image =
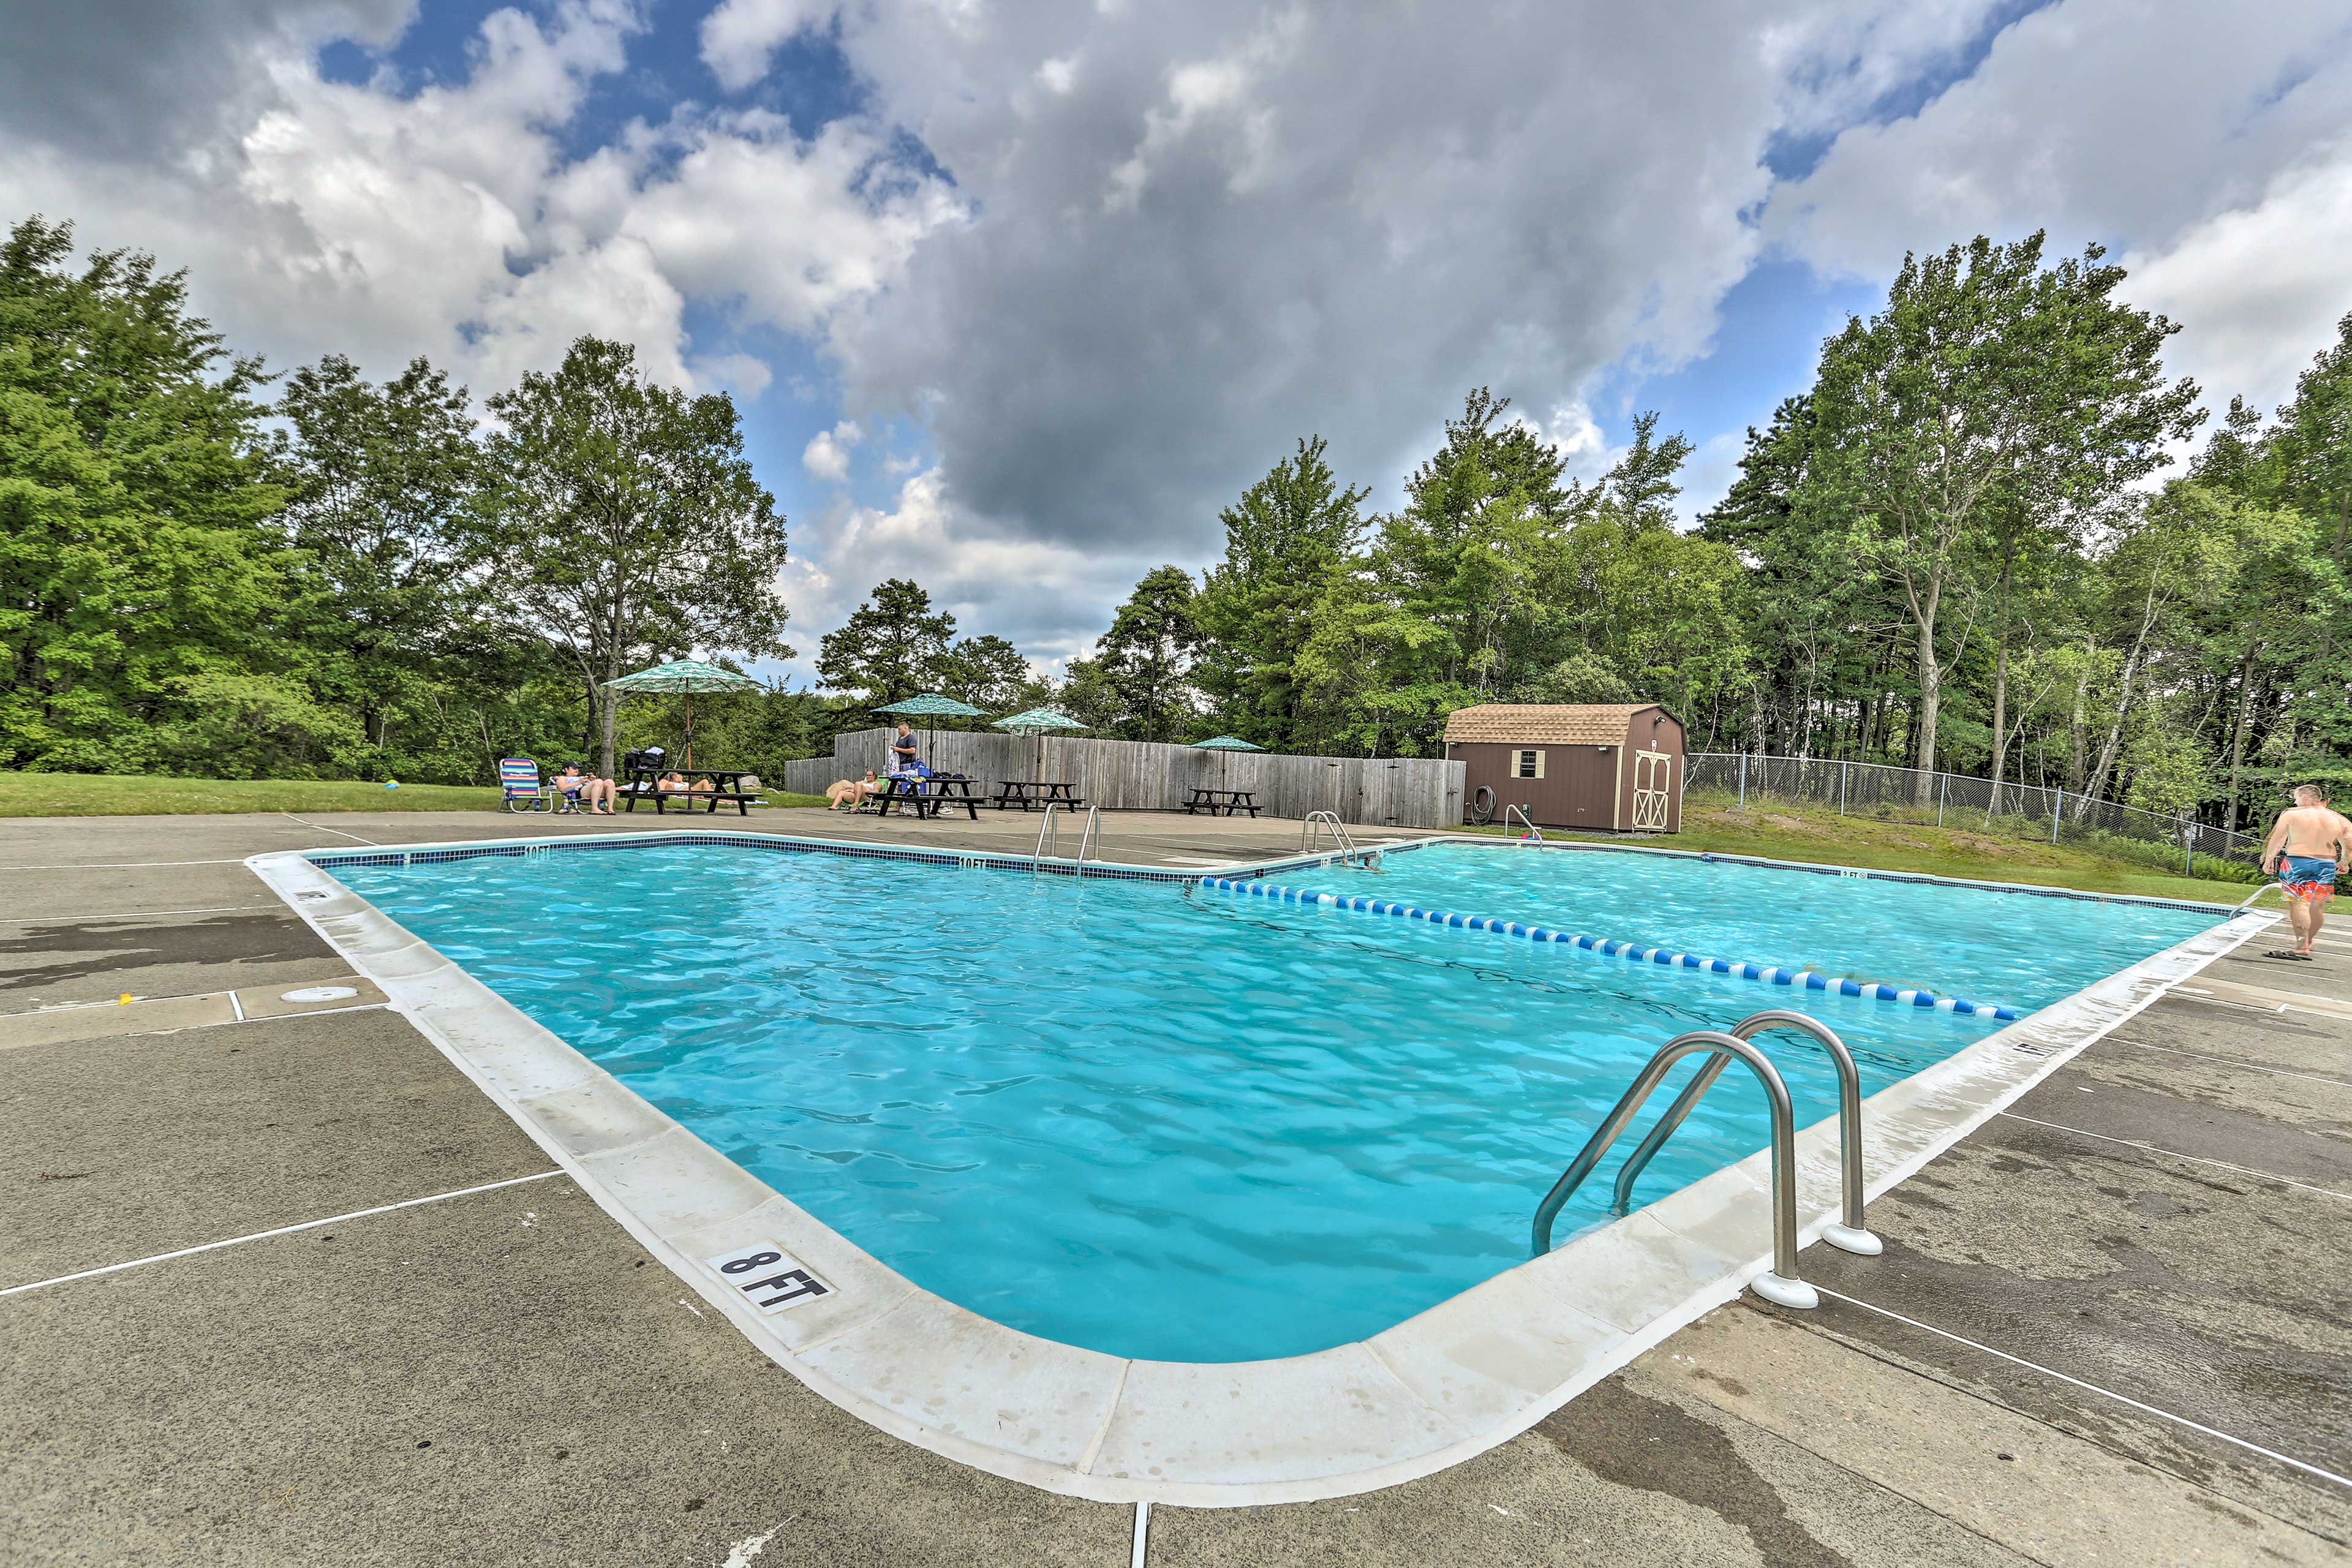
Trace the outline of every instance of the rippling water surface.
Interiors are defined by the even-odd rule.
[[[1020,1330],[1124,1356],[1228,1361],[1301,1353],[1370,1335],[1524,1259],[1532,1207],[1640,1065],[1668,1036],[1797,999],[1751,982],[1647,969],[1515,940],[1144,884],[699,846],[337,869],[339,877],[712,1144],[925,1288]],[[1853,1044],[1872,1090],[1984,1037],[1990,1023],[1815,994],[1802,1000]],[[1643,1201],[1681,1186],[1766,1142],[1760,1097],[1727,1078],[1643,1177]],[[1789,1037],[1773,1037],[1804,1123],[1834,1110],[1827,1058]],[[1559,1232],[1602,1219],[1614,1163],[1590,1182]],[[1875,886],[1819,879],[1815,908]],[[1353,872],[1364,890],[1401,880]]]
[[[1267,880],[1319,891],[1353,892],[1465,914],[1489,915],[1679,952],[1909,986],[2031,1011],[2219,922],[2222,915],[2126,901],[2107,902],[1880,879],[1664,855],[1444,843],[1387,857],[1383,874],[1369,878],[1359,868],[1277,874]]]

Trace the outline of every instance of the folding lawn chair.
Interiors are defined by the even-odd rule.
[[[556,791],[542,783],[536,760],[526,758],[502,758],[499,764],[499,780],[503,794],[504,808],[510,813],[522,814],[550,812],[554,808]]]

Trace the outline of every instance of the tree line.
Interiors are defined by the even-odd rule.
[[[560,363],[485,400],[491,425],[475,419],[468,393],[423,359],[378,384],[337,354],[275,378],[189,311],[185,279],[133,252],[101,251],[75,267],[70,227],[35,217],[14,226],[0,253],[0,766],[43,771],[482,782],[513,752],[597,757],[609,773],[622,735],[615,697],[602,683],[664,657],[716,647],[746,656],[787,654],[777,578],[786,554],[784,520],[744,458],[738,411],[723,394],[692,395],[647,379],[626,345],[583,337]],[[806,739],[797,708],[722,701],[716,706],[763,755],[788,755]],[[660,729],[664,704],[638,704],[639,725]]]
[[[1643,413],[1609,471],[1588,482],[1569,476],[1566,458],[1486,388],[1472,392],[1391,513],[1367,514],[1365,487],[1342,482],[1321,437],[1309,437],[1222,511],[1224,553],[1197,578],[1171,565],[1148,573],[1055,695],[1072,715],[1129,739],[1189,740],[1224,731],[1278,752],[1438,755],[1446,714],[1473,702],[1662,701],[1686,719],[1693,748],[1874,762],[2064,789],[2235,827],[2261,816],[2285,778],[2352,783],[2352,315],[2270,419],[2239,401],[2200,442],[2201,390],[2161,363],[2175,324],[2124,300],[2125,274],[2096,248],[2049,263],[2039,234],[2008,245],[1983,239],[1906,261],[1880,309],[1824,342],[1811,388],[1748,433],[1736,483],[1686,531],[1674,508],[1691,444]]]
[[[2272,416],[2237,402],[2206,432],[2200,389],[2162,364],[2175,324],[2127,303],[2124,272],[2095,247],[2052,262],[2038,236],[1909,258],[1879,307],[1823,342],[1811,387],[1751,430],[1730,492],[1686,529],[1675,506],[1692,444],[1643,413],[1608,471],[1590,479],[1488,388],[1475,389],[1384,513],[1310,436],[1221,510],[1223,555],[1197,575],[1171,564],[1144,574],[1089,654],[1047,680],[1002,636],[967,632],[915,582],[887,580],[816,651],[820,690],[695,700],[706,749],[753,766],[820,752],[884,701],[939,690],[995,714],[1049,702],[1106,734],[1169,742],[1228,732],[1273,750],[1345,755],[1436,755],[1446,714],[1473,701],[1663,701],[1688,721],[1693,747],[1886,763],[2064,788],[2241,826],[2290,775],[2350,783],[2352,316]],[[747,461],[733,403],[651,381],[625,346],[590,338],[483,404],[422,359],[378,384],[337,354],[275,377],[188,311],[184,278],[122,250],[75,261],[69,228],[34,217],[10,230],[0,260],[0,766],[66,771],[486,781],[501,753],[593,756],[672,731],[674,699],[614,704],[602,682],[667,656],[783,657],[785,524]]]

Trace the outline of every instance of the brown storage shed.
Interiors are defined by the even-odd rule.
[[[1465,815],[1490,800],[1492,818],[1501,820],[1507,806],[1517,804],[1539,826],[1620,831],[1675,832],[1680,828],[1686,732],[1681,721],[1658,704],[1481,705],[1456,710],[1446,721],[1446,758],[1464,762]]]

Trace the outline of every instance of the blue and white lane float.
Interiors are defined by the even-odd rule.
[[[1560,943],[1635,963],[1730,975],[1772,984],[1869,999],[1960,1015],[1986,1016],[2000,1020],[2015,1020],[2020,1013],[2005,1005],[1971,1002],[1918,987],[1905,987],[1823,975],[1812,972],[1642,947],[1633,942],[1568,932],[1496,918],[1426,909],[1367,897],[1328,894],[1261,882],[1209,877],[1200,879],[1202,887],[1246,897],[1416,920],[1440,926],[1492,932],[1542,942]]]

